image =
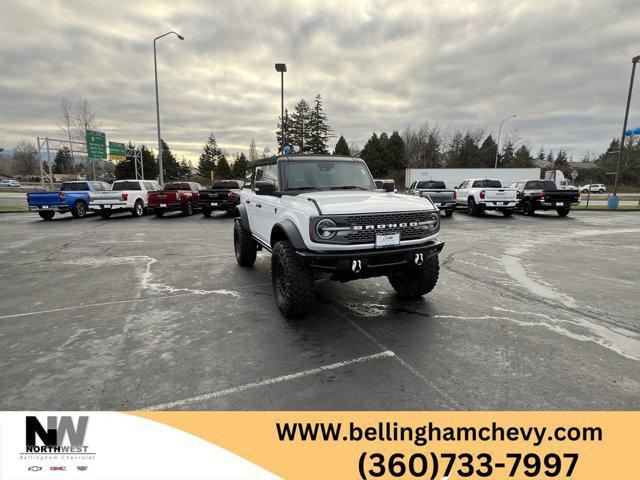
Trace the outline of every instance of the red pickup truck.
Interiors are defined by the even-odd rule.
[[[199,192],[205,188],[201,185],[194,182],[171,182],[164,185],[164,190],[150,191],[148,197],[148,208],[153,211],[157,217],[162,217],[166,211],[180,211],[186,216],[192,215],[193,211],[200,203]]]

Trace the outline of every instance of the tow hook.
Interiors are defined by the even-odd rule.
[[[423,263],[423,254],[421,253],[416,253],[414,257],[414,263],[417,265],[422,265]]]
[[[361,260],[353,260],[351,266],[351,268],[354,273],[358,273],[360,272],[362,267],[361,262]]]

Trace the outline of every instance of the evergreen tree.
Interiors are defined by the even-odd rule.
[[[457,131],[450,140],[446,163],[447,168],[460,168],[462,164],[461,158],[464,141],[464,137],[461,132]]]
[[[530,153],[529,149],[525,145],[521,145],[523,146],[519,147],[515,154],[514,160],[511,167],[520,168],[530,168],[534,166],[533,160],[534,160]]]
[[[495,166],[495,162],[498,146],[491,134],[485,138],[485,139],[480,147],[479,152],[479,167],[484,168],[490,168]]]
[[[498,166],[504,168],[508,168],[512,166],[515,160],[515,147],[512,141],[508,140],[504,145],[501,153],[499,159]]]
[[[247,158],[244,153],[238,153],[233,164],[232,169],[232,178],[244,180],[247,168],[249,164]]]
[[[568,157],[566,153],[562,148],[561,150],[559,150],[554,162],[554,168],[559,169],[560,169],[568,167]]]
[[[62,148],[57,151],[54,161],[53,168],[53,173],[61,174],[73,172],[73,159],[70,150],[67,146],[63,146]]]
[[[325,154],[328,153],[327,145],[330,138],[334,136],[333,131],[327,123],[327,117],[323,110],[321,97],[319,93],[315,98],[314,105],[310,112],[308,134],[309,151],[313,153]]]
[[[116,179],[131,179],[135,178],[135,157],[129,153],[137,147],[129,141],[126,159],[115,164],[114,175]],[[150,149],[146,145],[142,145],[142,170],[145,179],[154,179],[158,177],[158,165],[155,157]]]
[[[474,168],[479,166],[480,158],[480,152],[476,142],[469,131],[464,135],[458,158],[459,163],[457,166],[461,168]]]
[[[350,151],[347,143],[344,137],[342,136],[341,136],[336,144],[333,155],[338,155],[351,156]]]
[[[385,161],[385,153],[379,138],[374,132],[371,137],[367,142],[361,152],[361,158],[365,161],[371,172],[374,176],[379,176],[383,174]]]
[[[387,155],[386,154],[387,162],[387,168],[385,173],[389,173],[395,170],[405,169],[406,165],[406,149],[404,141],[398,131],[394,131],[391,136],[390,136],[386,145]]]
[[[310,107],[304,99],[301,99],[296,106],[294,113],[290,115],[290,120],[287,124],[285,132],[287,136],[286,140],[289,145],[297,147],[300,153],[309,152],[310,148],[308,140],[309,136]]]
[[[164,177],[164,181],[174,181],[187,179],[190,173],[190,169],[184,160],[180,164],[177,160],[164,140],[161,140],[162,154]]]
[[[442,168],[441,139],[436,131],[431,131],[428,135],[424,150],[420,156],[419,163],[425,168]]]
[[[540,162],[544,162],[545,160],[545,155],[544,148],[541,146],[536,157],[536,161],[537,160]]]
[[[142,152],[143,174],[146,179],[154,179],[158,178],[159,172],[157,159],[155,157],[151,149],[149,149],[145,144],[141,148]]]
[[[216,173],[216,179],[228,179],[232,177],[232,171],[225,154],[223,154],[219,159],[217,164]]]
[[[197,169],[199,175],[206,178],[210,178],[211,172],[216,170],[217,163],[222,156],[222,151],[218,146],[214,134],[210,133],[206,144],[204,145],[202,154],[200,156]]]
[[[288,109],[285,108],[284,115],[284,139],[282,134],[283,128],[283,124],[282,119],[278,117],[276,136],[277,143],[279,147],[278,152],[282,152],[284,147],[288,145],[292,145],[291,132],[291,117],[289,114]],[[251,143],[252,141],[254,150],[255,148],[255,143],[252,137]],[[251,156],[251,144],[250,146],[250,158]],[[257,152],[254,160],[257,159]]]
[[[554,162],[554,157],[552,149],[547,155],[545,159],[545,160],[551,164],[555,163]]]

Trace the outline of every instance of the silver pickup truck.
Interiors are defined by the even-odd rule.
[[[447,217],[451,216],[456,206],[456,192],[452,189],[447,189],[444,181],[428,180],[423,181],[414,181],[410,186],[406,194],[424,197],[428,197],[441,212],[444,211]]]

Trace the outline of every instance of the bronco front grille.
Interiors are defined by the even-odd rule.
[[[362,226],[362,230],[352,230],[345,233],[342,239],[352,244],[367,243],[374,243],[376,234],[381,233],[400,233],[400,240],[410,240],[424,238],[433,234],[435,232],[422,226],[414,225],[409,225],[401,227],[388,227],[389,225],[405,223],[408,224],[426,221],[431,219],[432,211],[421,211],[419,212],[396,212],[376,214],[348,215],[340,218],[338,224],[354,227],[355,226]],[[366,226],[372,226],[376,227],[373,229],[366,229]],[[378,226],[384,225],[386,227],[379,230]]]

